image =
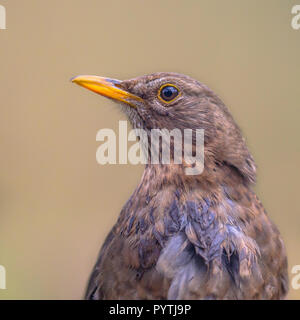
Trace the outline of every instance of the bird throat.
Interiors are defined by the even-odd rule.
[[[223,251],[228,249],[225,239],[231,238],[230,234],[235,232],[225,226],[232,224],[238,204],[229,198],[235,196],[230,194],[230,183],[234,184],[240,182],[234,174],[229,175],[230,171],[222,170],[225,177],[223,183],[219,183],[221,178],[217,171],[209,170],[201,177],[183,175],[183,167],[176,165],[147,165],[143,174],[141,182],[123,208],[114,229],[115,233],[126,239],[125,251],[128,252],[130,262],[135,269],[146,270],[156,265],[161,252],[172,238],[181,234],[192,243],[197,244],[196,248],[203,248],[199,252],[202,258],[208,263],[212,254],[217,255],[221,259]],[[212,250],[210,245],[218,234],[217,230],[222,230],[220,237],[219,245]],[[209,172],[214,173],[214,178],[209,177]],[[198,239],[200,233],[202,238]]]

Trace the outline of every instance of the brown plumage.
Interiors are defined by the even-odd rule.
[[[226,107],[214,92],[204,85],[186,76],[172,73],[158,73],[124,81],[120,81],[86,76],[77,77],[73,81],[96,92],[120,101],[133,127],[145,129],[149,134],[151,129],[204,129],[204,171],[198,175],[185,175],[186,163],[180,164],[147,164],[140,183],[122,210],[117,222],[107,237],[103,245],[89,282],[86,294],[86,299],[283,299],[288,290],[287,261],[284,245],[277,228],[268,217],[261,203],[252,190],[256,175],[256,166],[238,127]],[[166,85],[174,86],[179,94],[170,102],[161,99],[161,88]],[[108,94],[105,90],[109,87],[112,91]]]

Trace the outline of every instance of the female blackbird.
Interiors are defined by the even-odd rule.
[[[93,76],[80,76],[72,79],[73,82],[120,103],[134,128],[146,130],[150,142],[152,129],[178,129],[182,132],[186,129],[204,129],[204,168],[201,174],[186,174],[186,169],[191,165],[184,160],[178,164],[171,155],[170,164],[151,163],[151,153],[140,183],[122,210],[118,220],[104,242],[89,282],[86,294],[86,299],[283,299],[288,290],[287,261],[284,245],[278,230],[268,217],[260,201],[252,190],[256,177],[256,169],[254,161],[248,150],[239,128],[234,121],[227,108],[216,94],[206,86],[188,76],[172,73],[156,73],[129,80],[121,81]],[[194,137],[191,141],[193,151],[197,151]],[[146,146],[146,152],[151,152],[150,148]]]

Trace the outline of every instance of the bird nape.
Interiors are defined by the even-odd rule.
[[[288,290],[287,259],[283,242],[278,230],[269,218],[260,201],[252,190],[256,177],[256,166],[239,128],[227,108],[216,94],[205,85],[187,76],[174,73],[156,73],[124,81],[92,76],[79,76],[72,79],[74,83],[114,100],[121,104],[134,129],[143,129],[147,135],[147,141],[151,143],[153,129],[179,130],[180,133],[190,128],[193,132],[199,129],[204,130],[204,144],[203,169],[200,174],[187,175],[186,170],[190,165],[184,158],[180,164],[174,161],[175,143],[170,143],[170,163],[163,163],[159,156],[159,163],[153,163],[151,149],[147,143],[146,151],[148,160],[140,183],[121,211],[119,218],[104,242],[88,284],[86,299],[283,299]],[[189,145],[193,151],[198,151],[194,136]],[[161,156],[162,150],[161,144],[158,149]],[[182,149],[187,148],[182,140]]]

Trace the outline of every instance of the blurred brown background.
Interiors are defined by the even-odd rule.
[[[259,167],[256,191],[284,237],[288,251],[290,277],[292,265],[300,264],[299,164],[300,160],[299,139],[299,109],[300,30],[296,31],[291,28],[291,9],[296,1],[280,0],[226,0],[145,1],[63,0],[42,1],[38,0],[0,0],[7,10],[7,30],[0,30],[0,86],[1,108],[0,126],[1,152],[0,191],[0,265],[5,266],[7,273],[7,290],[0,290],[0,299],[78,299],[82,297],[86,282],[103,240],[116,219],[121,208],[139,181],[143,168],[139,166],[121,165],[100,166],[94,157],[99,144],[94,137],[100,128],[118,128],[118,119],[126,119],[114,104],[99,96],[71,84],[69,79],[76,74],[95,74],[124,79],[158,71],[173,71],[187,74],[209,85],[225,102],[242,128]],[[300,291],[291,288],[289,298],[300,299]]]

